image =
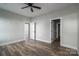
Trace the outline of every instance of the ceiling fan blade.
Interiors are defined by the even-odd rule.
[[[28,7],[30,6],[26,6],[24,7],[20,8],[23,9]]]
[[[31,6],[38,9],[41,9],[41,7],[35,6]]]
[[[31,10],[33,13],[33,8],[31,6]]]

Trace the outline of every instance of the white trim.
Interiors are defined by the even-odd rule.
[[[26,40],[24,39],[19,39],[21,40],[17,40],[4,43],[0,44],[0,46],[2,46],[14,43]]]
[[[79,49],[76,47],[71,46],[67,45],[61,44],[61,46],[74,49],[77,50]]]
[[[51,21],[56,19],[60,19],[60,45],[61,43],[62,37],[62,33],[61,29],[62,31],[61,22],[62,24],[61,20],[62,22],[62,17],[59,16],[51,19],[50,20],[50,39],[51,41]],[[53,39],[52,43],[54,41]],[[50,43],[51,43],[52,42],[50,42]]]
[[[45,42],[45,43],[49,43],[50,45],[51,41],[39,40],[35,39],[38,41]],[[33,38],[32,40],[34,40]]]

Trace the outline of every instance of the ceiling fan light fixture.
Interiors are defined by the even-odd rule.
[[[24,9],[30,7],[32,8],[30,8],[31,12],[34,12],[33,8],[40,9],[42,8],[38,6],[33,5],[35,4],[33,3],[23,3],[27,5],[23,7],[20,9]]]

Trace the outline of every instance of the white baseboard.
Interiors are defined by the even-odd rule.
[[[77,50],[78,50],[77,47],[75,47],[67,45],[61,44],[61,46],[74,49]]]
[[[20,40],[16,40],[7,42],[0,44],[0,46],[2,46],[14,43],[26,40],[24,39],[18,39]]]
[[[47,43],[51,43],[51,41],[39,40],[38,41],[46,42]]]
[[[15,41],[15,39],[11,41],[1,43],[0,46],[2,46],[14,43],[18,42],[23,41],[26,39],[22,38],[18,40],[16,39]],[[51,43],[51,41],[39,40],[38,41],[46,42],[47,43]]]

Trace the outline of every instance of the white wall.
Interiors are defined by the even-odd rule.
[[[61,36],[62,35],[61,45],[72,48],[77,49],[77,16],[76,18],[77,14],[75,13],[68,15],[63,17],[61,21],[62,25],[61,24],[62,29],[61,34],[62,32]]]
[[[78,48],[78,56],[79,54],[79,3],[77,6],[78,10],[77,8],[77,21],[78,27],[77,25],[78,29],[78,40],[77,44]]]
[[[0,9],[0,45],[2,45],[6,44],[10,42],[18,41],[19,40],[23,40],[24,38],[24,24],[25,22],[29,22],[29,18],[27,18],[24,16],[18,15],[4,10]]]
[[[45,19],[41,17],[37,17],[32,19],[34,23],[35,21],[36,23],[36,39],[42,41],[47,42],[51,42],[50,37],[50,31],[49,33],[50,29],[50,25],[49,27],[50,23],[50,21]],[[33,36],[32,33],[31,36]]]
[[[61,10],[56,10],[58,11],[51,12],[47,14],[41,15],[32,19],[33,22],[36,22],[37,26],[36,24],[36,39],[42,41],[50,43],[51,41],[51,20],[57,19],[60,18],[61,20],[61,46],[69,47],[72,48],[77,49],[77,24],[76,13],[77,15],[76,10],[77,10],[75,6],[70,6],[72,7],[68,7]]]

